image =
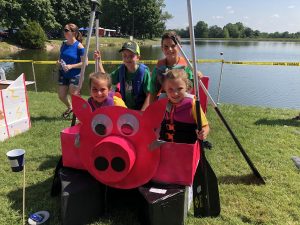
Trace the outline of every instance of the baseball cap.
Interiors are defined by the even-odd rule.
[[[140,55],[140,49],[137,43],[132,41],[127,41],[129,42],[125,42],[122,47],[119,51],[119,52],[123,52],[122,51],[127,49],[128,50],[134,53],[135,54]]]

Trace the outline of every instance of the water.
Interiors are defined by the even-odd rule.
[[[300,67],[274,66],[229,65],[224,63],[223,72],[223,76],[220,93],[220,102],[247,105],[300,109]],[[300,43],[294,42],[259,42],[253,41],[249,42],[241,41],[197,41],[196,45],[197,59],[222,59],[220,52],[224,53],[223,58],[228,61],[290,61],[295,62],[300,60]],[[54,65],[35,65],[35,69],[38,91],[46,91],[55,92],[57,88],[57,78],[53,73]],[[215,101],[217,101],[218,84],[221,70],[221,63],[205,63],[203,64],[198,64],[198,68],[206,75],[210,77],[209,91]],[[31,64],[23,63],[0,63],[0,67],[5,68],[7,79],[13,79],[23,72],[26,74],[27,80],[33,80],[32,69]],[[6,57],[6,58],[17,59],[50,60],[57,60],[58,56],[58,52],[50,52],[34,50],[27,50]],[[163,57],[161,50],[159,45],[153,46],[141,47],[142,59],[158,59]],[[120,54],[118,53],[119,47],[107,47],[101,48],[104,60],[121,60]],[[185,52],[191,58],[189,41],[183,41],[182,45]],[[110,72],[118,65],[105,65],[105,69]],[[87,81],[84,81],[83,93],[88,95]],[[85,74],[91,73],[94,69],[94,65],[89,65]],[[34,90],[34,86],[28,86],[28,90]],[[90,51],[89,58],[92,59],[92,51]],[[155,65],[149,65],[151,71]]]

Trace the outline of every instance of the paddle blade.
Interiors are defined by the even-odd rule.
[[[215,217],[219,215],[221,210],[220,207],[220,203],[217,178],[213,170],[203,154],[202,155],[203,158],[200,162],[196,171],[193,184],[193,191],[194,213],[194,217]]]

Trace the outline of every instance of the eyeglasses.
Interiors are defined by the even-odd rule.
[[[68,33],[66,32],[70,32],[72,31],[68,29],[64,29],[64,32]]]

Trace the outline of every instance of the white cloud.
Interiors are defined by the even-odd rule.
[[[226,9],[227,13],[232,14],[234,14],[235,11],[234,11],[232,6],[227,6]]]
[[[246,20],[250,18],[247,16],[243,16],[243,19],[247,19]]]
[[[295,5],[289,5],[288,8],[290,9],[294,9],[295,7]]]
[[[225,17],[221,16],[212,16],[213,19],[223,19]]]
[[[270,17],[273,18],[278,18],[281,17],[277,14],[274,14]]]

